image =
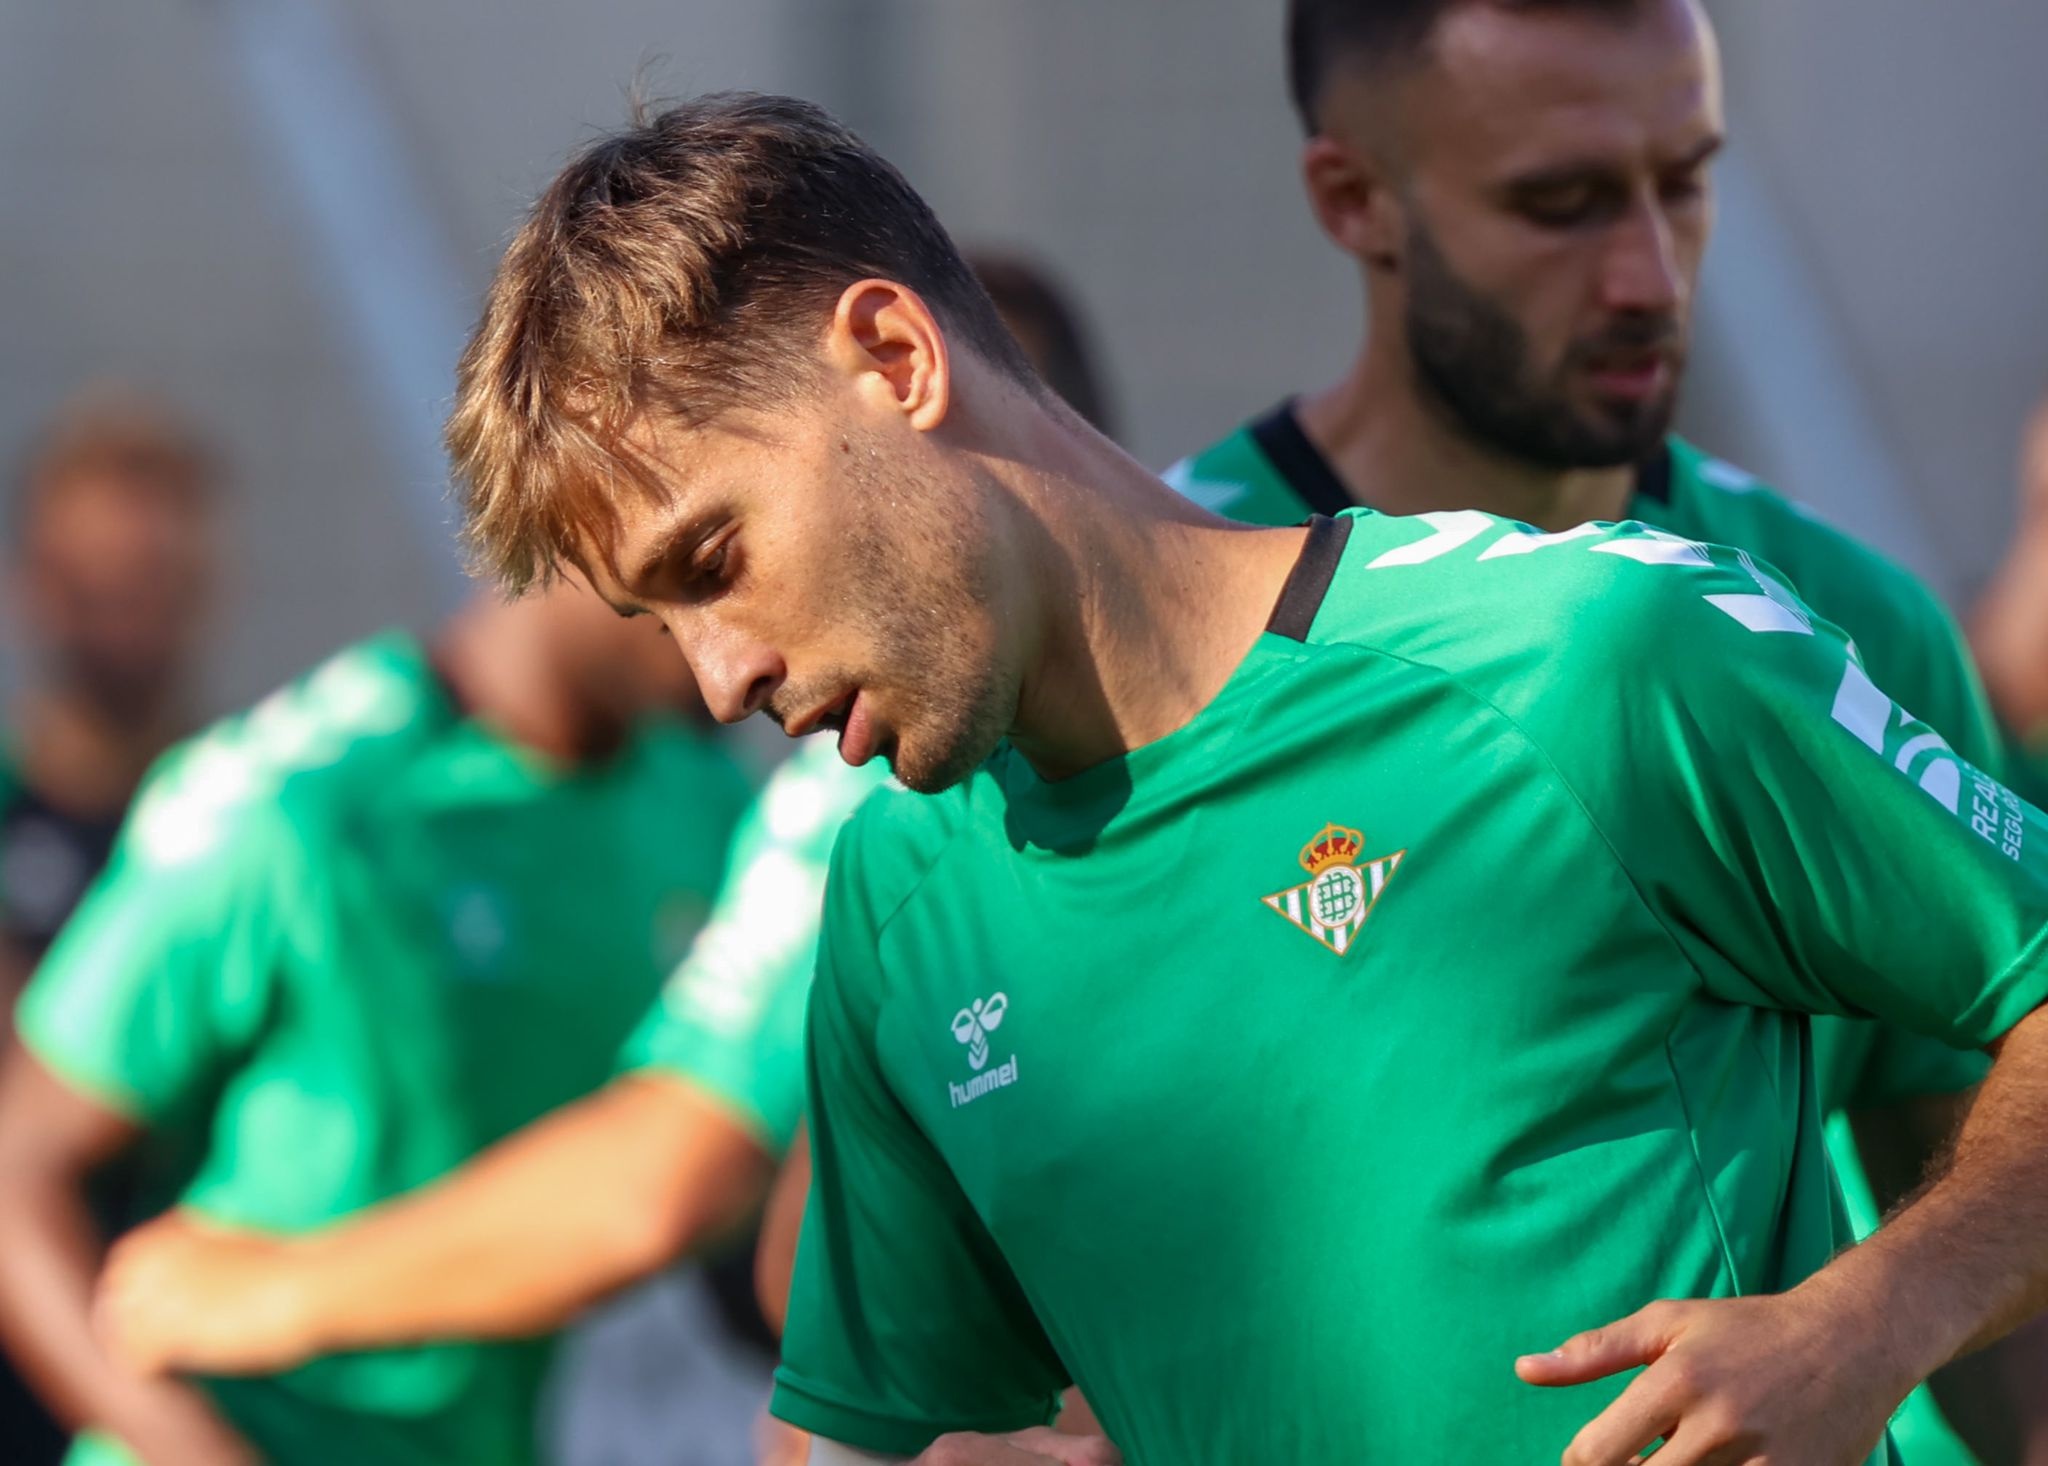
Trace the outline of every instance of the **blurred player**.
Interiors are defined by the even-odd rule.
[[[1972,613],[1970,631],[1972,645],[2002,723],[2013,739],[2011,771],[2016,788],[2034,798],[2048,795],[2048,405],[2042,406],[2030,421],[2022,441],[2019,519],[2008,554]]]
[[[164,408],[124,391],[100,388],[66,406],[29,451],[10,511],[9,610],[26,663],[26,678],[0,758],[0,1013],[4,1013],[108,856],[126,806],[149,763],[188,730],[194,665],[215,578],[215,463],[195,435]],[[0,1435],[15,1466],[41,1466],[61,1456],[65,1435],[0,1356]]]
[[[99,1242],[82,1199],[90,1176],[116,1155],[143,1153],[187,1217],[283,1234],[304,1232],[431,1180],[550,1108],[592,1089],[708,909],[745,784],[723,754],[672,714],[697,704],[686,672],[660,638],[621,625],[589,594],[566,586],[529,604],[476,603],[427,646],[399,633],[370,640],[171,754],[152,774],[107,871],[27,989],[0,1087],[0,1323],[45,1397],[85,1434],[73,1461],[348,1463],[516,1465],[534,1460],[534,1399],[549,1352],[542,1342],[326,1357],[276,1377],[175,1383],[138,1377],[100,1349],[87,1317]]]
[[[1970,763],[1996,773],[2004,763],[1997,730],[1955,623],[1930,590],[1901,568],[1669,432],[1686,360],[1695,287],[1712,217],[1710,165],[1722,142],[1719,61],[1706,15],[1687,0],[1585,0],[1519,5],[1470,0],[1293,0],[1288,41],[1291,93],[1308,135],[1302,172],[1321,226],[1362,268],[1369,327],[1352,369],[1331,388],[1285,403],[1168,472],[1197,503],[1235,518],[1278,525],[1360,504],[1398,514],[1484,509],[1558,532],[1590,521],[1638,520],[1690,538],[1739,546],[1787,574],[1805,602],[1853,638],[1875,681],[1943,734]],[[1985,1061],[1899,1028],[1823,1017],[1813,1025],[1830,1144],[1862,1233],[1914,1186],[1953,1128]],[[2025,1410],[2048,1453],[2048,1392],[1986,1402],[1993,1360],[1940,1382],[1978,1441],[1994,1450]],[[1900,1445],[1911,1461],[1970,1460],[1923,1393],[1900,1422]],[[2048,1377],[2048,1333],[2029,1340],[2022,1365]]]
[[[621,1057],[622,1076],[608,1089],[523,1132],[420,1196],[394,1202],[301,1242],[192,1232],[172,1220],[124,1241],[112,1270],[117,1313],[130,1351],[145,1364],[239,1371],[286,1368],[322,1351],[446,1337],[489,1337],[561,1324],[599,1298],[701,1246],[722,1221],[757,1202],[760,1169],[790,1150],[803,1105],[802,1022],[815,959],[827,859],[842,824],[884,777],[881,764],[849,769],[828,738],[801,748],[771,779],[742,825],[714,916]],[[1045,274],[1002,255],[978,255],[974,268],[991,284],[1005,322],[1051,386],[1100,421],[1105,413],[1097,370],[1074,313]],[[807,1168],[800,1135],[777,1193],[784,1201],[763,1240],[761,1307],[778,1333]]]
[[[813,1456],[958,1459],[946,1433],[1028,1428],[1076,1377],[1113,1435],[1143,1461],[1540,1459],[1574,1436],[1573,1466],[1621,1466],[1662,1436],[1671,1466],[1745,1456],[1833,1463],[1881,1452],[1890,1413],[1914,1382],[2048,1302],[2048,1015],[2048,827],[1877,690],[1841,636],[1749,557],[1633,526],[1547,535],[1476,511],[1423,520],[1351,513],[1297,530],[1236,527],[1187,505],[1042,388],[929,210],[894,170],[816,109],[783,98],[708,97],[590,146],[557,178],[509,249],[465,361],[450,436],[479,557],[513,591],[573,563],[622,611],[663,621],[722,719],[767,711],[793,735],[831,726],[849,764],[883,757],[910,790],[872,797],[836,847],[807,1042],[814,1182],[774,1408],[832,1443]],[[1804,1012],[1863,1011],[1999,1053],[1944,1174],[1868,1245],[1847,1249],[1820,1137]]]

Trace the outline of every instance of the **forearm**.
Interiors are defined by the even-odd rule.
[[[1947,1163],[1938,1177],[1865,1243],[1848,1251],[1800,1287],[1802,1292],[1844,1303],[1892,1336],[1905,1383],[1915,1383],[1949,1361],[2000,1338],[2048,1306],[2048,1150],[2039,1139],[2048,1132],[2048,1010],[2036,1010],[2012,1029],[1957,1136]]]
[[[766,1162],[721,1115],[708,1135],[704,1103],[684,1085],[628,1078],[533,1124],[441,1182],[293,1245],[292,1277],[313,1353],[449,1338],[518,1336],[555,1329],[597,1300],[649,1273],[736,1221],[754,1204],[765,1181]]]
[[[127,1435],[129,1425],[166,1408],[168,1395],[184,1391],[181,1386],[141,1378],[118,1365],[100,1346],[91,1323],[91,1297],[104,1244],[78,1178],[32,1173],[11,1166],[0,1174],[0,1335],[25,1379],[60,1420],[73,1430],[96,1426]]]

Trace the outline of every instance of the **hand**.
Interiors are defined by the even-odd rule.
[[[1890,1334],[1863,1315],[1850,1316],[1803,1292],[1727,1300],[1654,1303],[1617,1323],[1576,1336],[1549,1354],[1525,1356],[1515,1364],[1520,1379],[1539,1386],[1575,1385],[1646,1365],[1610,1407],[1585,1426],[1563,1454],[1563,1466],[1631,1466],[1658,1439],[1667,1442],[1652,1458],[1653,1466],[1860,1466],[1879,1444],[1890,1415],[1918,1378],[1898,1357]]]
[[[1121,1466],[1123,1457],[1109,1441],[1101,1436],[1083,1437],[1060,1434],[1044,1427],[999,1437],[961,1433],[945,1435],[912,1462],[910,1466]]]
[[[177,1370],[221,1375],[278,1373],[304,1362],[319,1350],[302,1317],[297,1260],[291,1244],[209,1225],[173,1211],[131,1232],[113,1245],[101,1274],[95,1305],[95,1324],[106,1350],[130,1369],[149,1375]]]
[[[180,1383],[154,1380],[137,1382],[137,1390],[116,1409],[105,1428],[141,1466],[260,1466],[260,1458],[251,1446],[221,1418],[207,1398],[196,1389]]]

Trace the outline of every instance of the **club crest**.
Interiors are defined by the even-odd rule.
[[[1299,851],[1299,863],[1311,878],[1306,882],[1262,898],[1263,904],[1340,957],[1346,953],[1407,851],[1360,860],[1365,843],[1360,831],[1330,823]]]

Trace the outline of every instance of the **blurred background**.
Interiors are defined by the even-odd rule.
[[[1290,391],[1331,377],[1358,338],[1351,267],[1317,235],[1295,179],[1276,0],[578,0],[0,0],[0,450],[15,456],[33,426],[83,383],[112,375],[169,395],[217,442],[231,469],[229,578],[204,666],[207,711],[243,703],[351,637],[385,623],[424,624],[458,598],[435,435],[457,348],[498,250],[529,197],[580,140],[619,121],[636,71],[663,96],[732,86],[794,91],[830,105],[903,167],[962,241],[1016,249],[1059,276],[1090,323],[1124,441],[1144,461],[1161,467]],[[2048,382],[2048,147],[2048,8],[2029,0],[1932,7],[1916,0],[1802,0],[1798,5],[1720,4],[1732,137],[1688,403],[1692,433],[1905,560],[1959,604],[1985,580],[2010,531],[2020,427]],[[20,674],[10,649],[0,693]]]

